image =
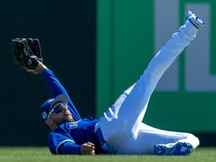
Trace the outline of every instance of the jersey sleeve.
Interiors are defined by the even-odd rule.
[[[81,147],[78,143],[77,145],[73,139],[59,133],[58,133],[53,132],[49,134],[48,141],[50,151],[54,154],[80,154],[80,147]]]
[[[80,115],[72,101],[68,93],[57,77],[55,75],[53,71],[47,68],[43,70],[42,74],[41,74],[44,79],[45,80],[50,92],[51,92],[52,97],[55,97],[61,94],[65,95],[66,97],[67,95],[69,108],[71,112],[72,113],[75,120],[79,120],[81,118]]]
[[[81,154],[80,150],[81,146],[75,143],[69,142],[71,141],[67,141],[65,142],[60,146],[58,150],[59,154]]]
[[[69,96],[66,90],[59,80],[56,76],[53,71],[47,68],[46,70],[45,68],[41,74],[43,78],[43,80],[44,78],[46,82],[50,91],[52,96],[54,97],[59,95],[62,94],[68,97],[69,97]]]

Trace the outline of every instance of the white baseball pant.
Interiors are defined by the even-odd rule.
[[[164,73],[180,54],[191,42],[196,36],[198,29],[196,28],[187,20],[184,25],[181,26],[177,32],[172,35],[172,36],[160,50],[156,54],[152,59],[144,72],[136,82],[122,94],[110,108],[105,112],[103,117],[100,118],[97,127],[101,128],[103,136],[106,142],[114,147],[119,154],[150,154],[154,152],[154,145],[159,144],[163,144],[174,143],[180,141],[184,141],[192,144],[193,148],[196,148],[199,144],[198,138],[191,134],[187,133],[168,131],[157,129],[143,123],[144,116],[148,105],[149,100],[158,82]]]

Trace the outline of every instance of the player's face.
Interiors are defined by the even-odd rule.
[[[68,105],[66,104],[59,103],[59,104],[55,106],[52,113],[50,117],[56,122],[58,123],[64,120],[71,121],[73,120],[71,113],[68,109]]]
[[[55,126],[53,125],[57,126],[60,123],[65,120],[66,121],[74,121],[73,117],[72,117],[71,113],[68,109],[68,105],[60,103],[59,104],[55,106],[49,115],[48,120],[47,118],[46,124],[51,128]]]

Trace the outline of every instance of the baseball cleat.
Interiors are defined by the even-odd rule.
[[[202,28],[200,27],[204,25],[204,21],[199,17],[195,15],[192,11],[189,10],[188,13],[188,20],[198,29]]]
[[[154,146],[154,153],[158,155],[187,155],[191,153],[193,149],[192,145],[190,143],[182,142],[176,142],[178,143],[163,144],[159,144]]]

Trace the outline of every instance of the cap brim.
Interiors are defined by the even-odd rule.
[[[52,102],[51,100],[50,107],[53,108],[53,106],[54,106],[59,103],[67,104],[68,102],[67,96],[63,95],[58,95]]]

